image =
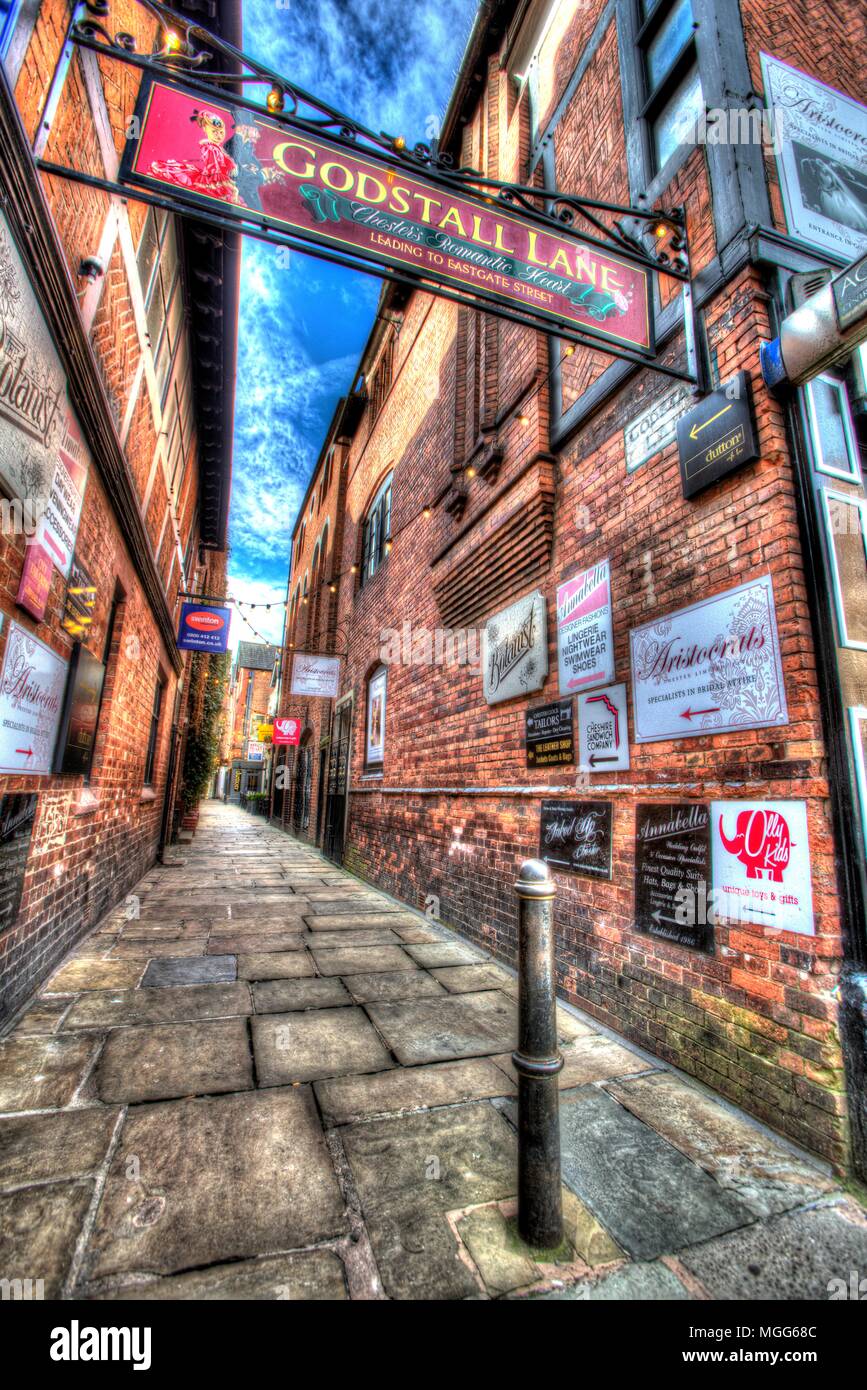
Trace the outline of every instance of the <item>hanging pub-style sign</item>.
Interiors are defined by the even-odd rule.
[[[121,183],[161,190],[181,199],[214,205],[235,218],[246,215],[315,245],[333,246],[378,266],[399,267],[420,278],[490,296],[538,322],[558,322],[638,353],[652,354],[651,273],[630,254],[618,254],[530,220],[518,205],[507,212],[466,185],[460,192],[422,170],[399,169],[376,148],[351,148],[326,134],[315,134],[286,115],[279,122],[242,105],[167,80],[144,80],[136,110],[135,137],[128,141],[120,172]]]

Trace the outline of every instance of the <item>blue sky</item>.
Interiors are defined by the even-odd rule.
[[[234,610],[231,644],[256,638],[239,616],[242,611],[268,640],[280,641],[292,526],[337,400],[349,387],[371,325],[380,287],[379,280],[292,252],[246,238],[243,249],[230,540],[229,593],[248,602],[273,602],[271,610]],[[476,7],[474,0],[244,0],[244,51],[374,130],[404,135],[408,144],[430,139],[447,103]]]

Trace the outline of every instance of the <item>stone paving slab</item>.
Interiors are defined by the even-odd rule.
[[[315,977],[303,979],[281,979],[256,982],[252,986],[255,1013],[275,1013],[314,1009],[352,1006],[354,1000],[338,977]]]
[[[139,961],[109,960],[97,960],[85,957],[79,957],[70,961],[52,977],[45,990],[45,994],[58,994],[77,993],[81,991],[133,988],[137,985],[144,972],[144,967]]]
[[[343,949],[349,946],[356,947],[365,947],[385,945],[401,945],[401,938],[394,932],[380,928],[375,929],[362,929],[351,932],[307,932],[300,938],[304,946],[308,948],[317,947],[321,949]]]
[[[393,1070],[370,1075],[344,1077],[315,1082],[314,1089],[326,1123],[340,1125],[370,1116],[432,1108],[511,1094],[515,1092],[515,1085],[486,1057],[430,1066]]]
[[[839,1299],[851,1297],[851,1275],[854,1270],[860,1280],[867,1265],[867,1220],[847,1202],[784,1214],[683,1252],[679,1257],[688,1270],[696,1276],[712,1298],[738,1300],[828,1300],[835,1292]]]
[[[60,1297],[73,1257],[79,1232],[92,1200],[93,1180],[26,1188],[0,1198],[0,1269],[5,1280],[43,1281],[41,1297],[54,1300]]]
[[[415,968],[410,970],[403,970],[366,974],[350,974],[346,976],[346,986],[356,1001],[360,1003],[409,999],[423,997],[439,996],[446,993],[443,987],[427,972]]]
[[[342,1264],[336,1254],[326,1250],[315,1250],[242,1261],[161,1279],[144,1285],[140,1284],[103,1295],[107,1300],[155,1301],[159,1300],[214,1301],[218,1300],[343,1301],[348,1298]]]
[[[138,1107],[129,1113],[107,1180],[86,1255],[86,1275],[90,1280],[127,1272],[167,1274],[314,1244],[345,1234],[347,1215],[308,1086],[175,1101]],[[137,1157],[141,1181],[133,1184],[128,1175],[130,1157]]]
[[[246,1022],[242,1017],[210,1022],[156,1025],[151,1027],[114,1030],[107,1039],[96,1070],[97,1092],[101,1101],[131,1103],[168,1099],[176,1097],[241,1091],[253,1086],[253,1072]]]
[[[540,1301],[689,1301],[691,1296],[684,1286],[666,1265],[659,1261],[652,1263],[631,1263],[624,1266],[594,1283],[583,1281],[565,1288],[534,1296]]]
[[[506,971],[495,965],[486,963],[477,965],[461,965],[437,968],[432,970],[433,976],[451,993],[476,992],[489,989],[502,989],[514,984],[514,978]]]
[[[408,944],[405,949],[420,966],[431,969],[441,967],[475,964],[484,958],[483,953],[475,948],[461,943],[438,942],[418,945]]]
[[[5,1191],[31,1183],[64,1181],[93,1173],[106,1157],[120,1110],[101,1107],[91,1107],[34,1115],[22,1115],[0,1120],[0,1190]]]
[[[648,1071],[648,1063],[634,1053],[604,1036],[589,1034],[570,1043],[563,1053],[564,1066],[558,1077],[560,1090],[564,1090],[631,1074]],[[517,1073],[513,1064],[511,1054],[503,1054],[494,1059],[517,1082]]]
[[[397,906],[369,899],[353,897],[321,899],[310,894],[306,894],[307,904],[304,915],[313,918],[354,915],[358,917],[372,915],[393,917],[400,915],[404,910]]]
[[[141,987],[175,987],[189,985],[233,982],[236,978],[236,957],[231,954],[219,955],[215,954],[198,959],[176,958],[154,959],[149,963],[141,980]]]
[[[564,1180],[603,1223],[620,1246],[635,1259],[651,1260],[753,1221],[751,1210],[605,1093],[591,1086],[561,1094],[560,1106],[562,1168]]]
[[[256,952],[248,954],[242,954],[237,957],[237,966],[238,978],[246,980],[258,980],[295,979],[313,976],[315,972],[313,962],[307,951],[282,953],[276,952]]]
[[[392,945],[372,947],[357,947],[348,945],[342,949],[338,948],[321,949],[311,948],[319,974],[344,976],[398,971],[405,972],[413,969],[413,963],[401,947]]]
[[[425,944],[437,942],[441,939],[435,932],[427,928],[416,925],[396,925],[394,929],[397,936],[406,943],[419,944]]]
[[[252,1001],[247,983],[238,982],[233,984],[204,986],[189,986],[164,990],[130,990],[95,994],[77,999],[63,1023],[61,1037],[71,1029],[106,1029],[172,1022],[195,1021],[252,1013]]]
[[[202,936],[197,938],[175,940],[168,942],[151,942],[121,939],[111,948],[109,959],[130,959],[144,961],[168,957],[176,959],[181,957],[190,958],[199,957],[205,955],[207,944],[207,936]]]
[[[354,914],[349,913],[325,914],[305,912],[304,920],[309,930],[317,932],[327,932],[339,931],[346,932],[369,929],[384,928],[400,932],[402,927],[407,928],[410,924],[417,926],[417,919],[399,913],[361,912]]]
[[[609,1084],[606,1089],[625,1107],[712,1175],[724,1187],[736,1193],[743,1202],[760,1217],[775,1214],[812,1201],[835,1187],[834,1182],[809,1162],[797,1156],[745,1119],[669,1072],[660,1072],[635,1080]]]
[[[284,932],[270,934],[240,933],[221,935],[211,935],[206,953],[219,955],[225,954],[303,951],[304,943],[301,932]]]
[[[357,1008],[333,1008],[320,1011],[254,1015],[251,1022],[257,1076],[261,1086],[272,1086],[348,1074],[380,1071],[394,1064],[363,1009]]]
[[[67,997],[56,999],[40,999],[19,1018],[12,1031],[13,1036],[55,1033],[71,1002]]]
[[[514,1003],[496,990],[472,994],[448,995],[438,998],[389,1003],[378,1002],[367,1005],[367,1012],[399,1061],[406,1066],[473,1056],[500,1053],[517,1045],[517,1015]]]
[[[8,1112],[59,1108],[70,1103],[90,1067],[94,1051],[94,1042],[91,1038],[61,1035],[12,1037],[0,1042],[0,1112]]]
[[[356,1183],[380,1274],[389,1297],[405,1299],[478,1298],[481,1289],[460,1255],[459,1245],[444,1213],[512,1195],[516,1181],[516,1154],[514,1133],[490,1105],[485,1102],[347,1126],[340,1133]]]

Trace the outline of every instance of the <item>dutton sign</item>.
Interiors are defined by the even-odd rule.
[[[177,643],[178,649],[221,653],[227,651],[231,613],[228,607],[214,607],[186,602],[182,605]]]
[[[506,212],[479,193],[455,193],[448,183],[410,169],[369,147],[356,152],[285,117],[279,123],[247,108],[201,96],[170,82],[144,79],[137,108],[136,136],[127,143],[119,181],[147,187],[197,205],[219,203],[222,214],[291,235],[315,246],[336,248],[376,268],[387,266],[409,274],[414,281],[434,282],[455,294],[479,296],[508,307],[510,313],[537,325],[554,323],[646,355],[654,353],[649,269],[570,234],[557,232],[519,210]]]

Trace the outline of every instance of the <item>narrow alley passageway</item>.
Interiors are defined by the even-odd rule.
[[[516,1043],[516,981],[512,973],[444,929],[329,864],[319,853],[238,808],[210,801],[179,866],[155,866],[53,976],[0,1045],[0,1265],[6,1277],[44,1281],[44,1297],[151,1298],[476,1298],[522,1292],[581,1298],[827,1297],[828,1279],[867,1264],[867,1224],[861,1211],[825,1172],[692,1083],[561,1008],[563,1172],[567,1241],[558,1251],[530,1252],[512,1236],[516,1186],[515,1087],[510,1054]]]

